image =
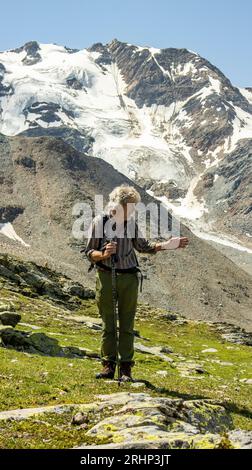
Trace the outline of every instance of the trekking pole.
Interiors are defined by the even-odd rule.
[[[117,321],[118,317],[117,310],[117,300],[116,279],[116,274],[115,263],[117,259],[117,255],[116,254],[112,254],[111,259],[111,264],[112,284],[112,299],[113,309],[114,325],[116,341],[116,365],[118,377],[118,386],[120,386],[120,375],[119,356],[119,341],[117,329]],[[112,240],[112,241],[116,241],[116,237],[115,236]]]

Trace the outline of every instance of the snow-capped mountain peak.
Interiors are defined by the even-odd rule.
[[[166,198],[166,202],[175,210],[193,223],[198,219],[211,227],[223,223],[222,211],[230,211],[229,204],[232,198],[232,208],[238,204],[234,215],[235,233],[241,235],[247,240],[245,233],[251,233],[250,221],[244,216],[240,193],[237,201],[231,193],[234,186],[236,196],[239,192],[243,178],[247,185],[251,170],[250,155],[252,136],[252,92],[234,87],[220,70],[198,54],[187,49],[168,48],[164,49],[132,45],[114,39],[107,44],[97,43],[86,49],[79,50],[53,44],[42,44],[32,41],[17,49],[0,53],[0,132],[9,136],[23,133],[27,135],[57,135],[91,156],[100,157],[159,197]],[[237,165],[236,174],[232,168],[238,160],[243,162]],[[249,196],[245,200],[250,208]]]

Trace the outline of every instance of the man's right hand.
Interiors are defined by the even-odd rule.
[[[103,252],[103,259],[105,259],[109,258],[114,254],[116,253],[117,247],[117,242],[112,241],[112,242],[107,243]]]

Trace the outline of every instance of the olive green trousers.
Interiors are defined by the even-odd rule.
[[[137,305],[138,289],[139,280],[138,273],[116,273],[116,286],[118,306],[119,332],[119,344],[118,357],[120,362],[129,362],[134,364],[133,355],[134,357],[134,322]],[[102,321],[101,354],[101,359],[116,362],[116,333],[114,319],[112,296],[112,279],[111,272],[97,270],[96,275],[96,301]]]

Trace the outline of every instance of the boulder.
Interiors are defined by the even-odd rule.
[[[72,281],[68,281],[68,282],[64,284],[63,291],[65,293],[71,296],[76,296],[82,299],[94,298],[95,294],[94,291],[86,287],[85,287],[78,283]]]
[[[14,330],[9,327],[5,327],[7,328],[0,329],[0,335],[2,342],[5,347],[10,347],[19,350],[25,351],[36,354],[40,354],[48,356],[73,357],[77,357],[84,358],[82,357],[94,358],[98,358],[99,354],[95,352],[82,348],[78,348],[73,346],[61,347],[56,339],[50,337],[43,333],[23,332],[25,331]]]
[[[9,325],[13,327],[14,327],[18,324],[21,319],[21,315],[18,313],[11,311],[4,311],[0,312],[0,324],[5,325]]]
[[[62,355],[62,349],[58,344],[57,340],[50,338],[43,333],[29,333],[21,331],[8,329],[0,332],[1,337],[2,341],[5,346],[12,347],[19,350],[25,350],[31,352],[38,352],[42,354],[54,356]]]

